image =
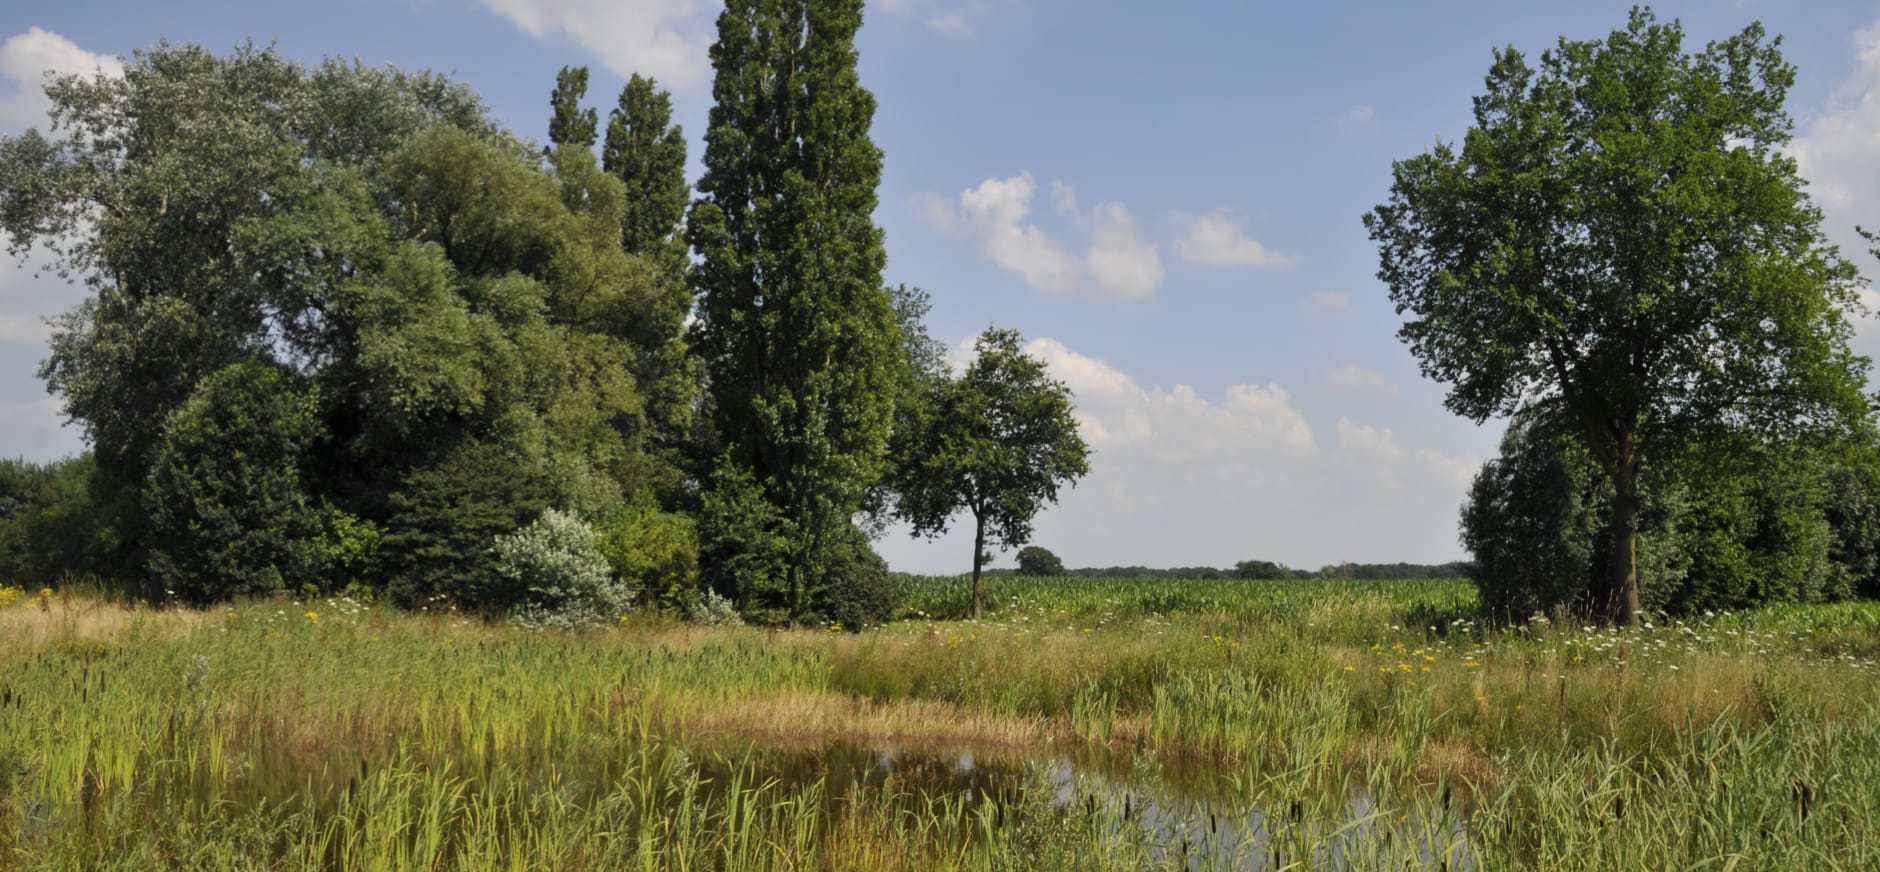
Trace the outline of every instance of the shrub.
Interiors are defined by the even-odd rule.
[[[593,530],[577,516],[550,508],[535,522],[513,534],[497,538],[494,549],[498,574],[524,589],[523,601],[512,618],[520,627],[574,629],[608,624],[627,614],[632,609],[632,591],[613,577],[607,561],[600,551]]]
[[[851,524],[830,544],[824,577],[814,591],[810,603],[811,614],[804,619],[808,622],[824,621],[853,632],[891,620],[898,605],[895,589],[888,584],[886,562],[873,550],[867,536]]]
[[[708,626],[741,626],[743,622],[734,605],[730,600],[712,591],[707,590],[693,598],[687,609],[687,618],[692,622]]]
[[[697,526],[692,518],[651,508],[638,508],[630,511],[597,531],[598,547],[616,576],[626,585],[667,608],[681,608],[692,602],[699,581],[699,551]]]

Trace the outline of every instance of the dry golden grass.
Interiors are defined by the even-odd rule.
[[[182,609],[153,609],[107,602],[103,600],[55,593],[49,597],[33,596],[0,610],[0,649],[17,654],[57,641],[76,640],[101,642],[133,633],[151,633],[163,636],[181,636],[203,625],[206,612]]]

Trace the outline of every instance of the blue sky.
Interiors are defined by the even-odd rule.
[[[1313,4],[1082,2],[1067,0],[881,0],[870,5],[860,43],[863,81],[879,98],[874,136],[888,156],[877,219],[888,233],[888,281],[919,285],[933,294],[932,334],[958,348],[989,323],[1020,330],[1076,394],[1094,472],[1039,518],[1034,539],[1073,565],[1226,565],[1251,557],[1310,567],[1341,561],[1457,559],[1456,516],[1471,474],[1493,452],[1502,428],[1455,419],[1394,334],[1397,325],[1359,216],[1386,196],[1391,162],[1463,134],[1494,48],[1511,45],[1535,55],[1560,37],[1597,38],[1624,24],[1629,2],[1322,2]],[[590,104],[605,110],[636,69],[673,88],[676,114],[692,142],[693,177],[710,96],[706,50],[717,6],[700,0],[402,0],[285,5],[249,2],[117,3],[75,1],[11,6],[0,18],[0,134],[44,124],[41,70],[89,70],[164,38],[225,50],[249,37],[309,63],[330,55],[449,72],[478,89],[501,120],[524,136],[543,137],[555,72],[566,63],[591,67]],[[1865,3],[1682,2],[1655,7],[1685,24],[1694,48],[1758,20],[1780,35],[1801,76],[1788,104],[1799,136],[1793,149],[1829,217],[1829,232],[1870,276],[1876,264],[1853,235],[1854,224],[1879,222],[1880,144],[1880,5]],[[83,449],[32,372],[45,353],[44,318],[76,303],[82,290],[10,267],[0,271],[0,455],[46,460]],[[895,530],[878,547],[897,570],[964,571],[971,530],[927,544]],[[1863,323],[1859,349],[1880,351],[1880,332]]]

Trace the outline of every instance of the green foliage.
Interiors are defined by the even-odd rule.
[[[1065,568],[1060,558],[1048,549],[1035,545],[1021,548],[1016,556],[1018,574],[1028,576],[1060,576],[1065,574]]]
[[[886,623],[893,617],[899,604],[895,589],[887,582],[888,565],[872,548],[866,533],[851,525],[838,539],[830,550],[824,572],[811,594],[811,622],[824,622],[851,632]]]
[[[620,223],[621,247],[629,253],[641,255],[669,252],[684,258],[684,243],[676,239],[690,192],[685,180],[686,144],[682,128],[672,124],[670,92],[656,89],[656,80],[634,74],[623,88],[616,107],[610,114],[601,163],[604,171],[622,180],[628,193],[626,210]]]
[[[590,108],[582,109],[579,104],[585,96],[588,83],[588,69],[584,67],[563,67],[557,75],[556,86],[551,95],[552,113],[548,133],[551,146],[571,145],[590,150],[596,141],[598,120],[597,110]]]
[[[89,575],[109,571],[108,560],[118,536],[114,525],[122,522],[108,500],[96,492],[96,466],[89,454],[48,464],[33,463],[22,460],[0,460],[0,583],[35,589],[48,586],[65,577]]]
[[[1522,621],[1534,614],[1585,611],[1587,587],[1598,571],[1597,548],[1603,530],[1601,512],[1607,500],[1599,472],[1571,438],[1533,423],[1516,423],[1504,435],[1499,456],[1487,462],[1475,478],[1462,514],[1462,541],[1474,557],[1473,573],[1485,613],[1500,621]]]
[[[1059,483],[1073,482],[1088,472],[1088,450],[1077,429],[1068,388],[1048,376],[1043,362],[1023,353],[1017,332],[989,327],[976,341],[977,358],[958,379],[936,379],[920,425],[898,430],[895,452],[902,457],[893,481],[898,516],[911,523],[913,536],[944,534],[954,515],[963,510],[971,514],[975,524],[973,573],[976,591],[988,538],[1002,548],[1023,545],[1030,536],[1032,519],[1041,507],[1056,500]]]
[[[498,537],[513,532],[540,514],[551,502],[552,491],[543,473],[499,445],[469,442],[453,448],[432,465],[412,471],[388,497],[390,518],[379,557],[377,577],[394,603],[408,608],[445,602],[492,613],[503,613],[520,604],[520,591],[501,578],[489,544]]]
[[[625,511],[597,531],[598,546],[616,576],[625,584],[658,602],[663,607],[678,608],[687,604],[697,592],[699,580],[699,542],[696,522],[693,518],[648,507],[639,507]]]
[[[704,496],[699,521],[701,580],[703,588],[733,600],[741,613],[763,622],[788,616],[784,578],[784,538],[789,527],[750,474],[732,463],[721,463]]]
[[[379,553],[350,555],[332,573],[373,578],[406,604],[441,596],[467,606],[507,608],[485,553],[488,542],[553,504],[603,518],[632,492],[678,492],[680,479],[660,441],[688,431],[696,381],[682,337],[687,304],[678,269],[620,250],[629,192],[578,144],[555,149],[547,170],[532,149],[491,125],[473,94],[441,78],[332,62],[310,70],[252,45],[220,58],[194,47],[161,46],[136,58],[123,78],[61,78],[49,90],[62,128],[56,141],[36,132],[0,140],[0,224],[18,253],[43,242],[59,255],[56,267],[87,278],[98,292],[61,320],[43,373],[96,447],[99,492],[109,505],[162,505],[165,525],[186,524],[175,495],[143,494],[162,462],[165,488],[180,489],[190,461],[171,456],[165,427],[220,374],[239,364],[274,367],[314,404],[306,457],[296,459],[296,512],[316,506],[384,532]],[[185,547],[113,519],[105,553],[131,584],[158,570],[157,551]],[[250,547],[225,556],[254,563],[217,569],[255,590],[309,564]],[[273,517],[261,491],[225,491],[257,503],[216,508],[237,517]],[[578,103],[581,76],[568,70],[563,94]]]
[[[883,155],[868,136],[876,101],[859,83],[854,37],[862,19],[862,0],[732,0],[718,19],[718,39],[711,51],[715,76],[703,174],[685,231],[700,260],[691,277],[699,298],[696,344],[708,382],[714,426],[732,464],[762,491],[773,526],[750,561],[781,573],[782,610],[803,617],[837,540],[849,526],[866,490],[878,478],[892,409],[899,340],[881,274],[885,259],[881,231],[873,222]],[[708,566],[722,578],[749,575],[722,562],[740,559],[735,542],[713,542],[715,524],[701,522]],[[748,606],[751,586],[740,584],[740,603]]]
[[[1872,492],[1859,484],[1876,457],[1867,442],[1759,444],[1742,439],[1690,446],[1664,457],[1643,476],[1639,564],[1644,573],[1643,607],[1678,615],[1783,602],[1812,602],[1847,598],[1871,583],[1876,556],[1869,520],[1877,510]],[[1585,616],[1598,607],[1593,597],[1602,571],[1598,558],[1611,538],[1608,520],[1613,488],[1573,437],[1530,423],[1511,427],[1500,454],[1478,474],[1463,514],[1463,542],[1475,554],[1475,576],[1486,611],[1499,620],[1520,620],[1534,613]]]
[[[526,628],[580,629],[608,625],[626,616],[633,608],[634,590],[615,578],[592,528],[577,516],[550,508],[528,527],[496,539],[493,547],[499,576],[519,592],[520,603],[511,620]]]
[[[1293,571],[1281,565],[1270,561],[1258,560],[1245,560],[1237,563],[1232,572],[1232,578],[1243,580],[1269,580],[1290,579],[1294,577]]]
[[[1847,426],[1866,411],[1861,389],[1868,362],[1848,349],[1858,276],[1826,241],[1793,159],[1782,152],[1793,126],[1782,106],[1795,73],[1759,24],[1687,55],[1682,27],[1635,8],[1626,27],[1602,41],[1562,42],[1533,67],[1513,48],[1498,52],[1461,149],[1447,143],[1395,165],[1390,200],[1365,216],[1393,302],[1411,317],[1400,330],[1426,375],[1450,385],[1447,407],[1474,420],[1513,413],[1546,416],[1572,432],[1614,487],[1607,573],[1596,598],[1615,620],[1637,620],[1640,584],[1637,571],[1640,471],[1716,431],[1750,431],[1781,437]]]
[[[259,361],[235,364],[205,379],[195,395],[168,416],[143,495],[149,518],[151,546],[149,564],[153,582],[189,602],[204,603],[237,596],[264,594],[312,580],[318,571],[314,540],[321,530],[321,516],[304,491],[300,468],[310,447],[325,435],[315,414],[316,400],[277,367]]]

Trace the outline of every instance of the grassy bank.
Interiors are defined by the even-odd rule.
[[[912,619],[865,633],[698,628],[640,615],[602,633],[530,633],[442,614],[401,614],[344,600],[258,602],[207,612],[129,609],[80,598],[12,595],[0,622],[0,866],[24,868],[1138,868],[1157,865],[1346,867],[1472,865],[1476,868],[1880,868],[1880,692],[1880,605],[1789,607],[1626,631],[1541,625],[1490,633],[1471,622],[1472,592],[1464,582],[1157,582],[997,579],[987,621]],[[909,772],[862,781],[813,764],[821,748],[971,749],[1008,764],[971,794]],[[911,610],[941,617],[962,601],[959,581],[906,579]],[[777,766],[782,751],[812,765]]]

